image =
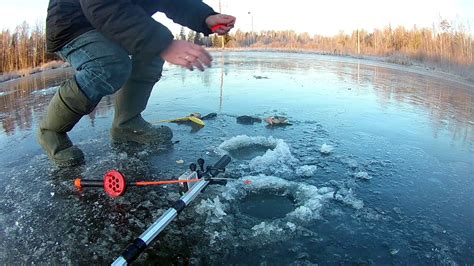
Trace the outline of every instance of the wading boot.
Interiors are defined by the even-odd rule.
[[[81,118],[84,115],[89,113],[95,108],[96,104],[92,104],[79,88],[76,83],[74,77],[61,85],[49,104],[46,114],[40,123],[37,137],[39,143],[46,152],[49,158],[60,167],[65,167],[77,165],[84,162],[84,156],[82,151],[77,147],[73,145],[67,134]]]
[[[111,138],[114,143],[119,143],[132,142],[142,144],[153,144],[157,145],[166,144],[171,144],[171,140],[173,136],[171,129],[165,126],[155,126],[144,120],[141,115],[141,112],[145,110],[149,98],[153,87],[153,85],[148,82],[142,82],[134,80],[130,80],[116,93],[115,112],[114,120],[111,132]]]

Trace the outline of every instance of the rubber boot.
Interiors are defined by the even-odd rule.
[[[171,129],[165,126],[154,126],[142,118],[141,113],[145,109],[153,87],[154,83],[146,82],[131,79],[116,93],[115,112],[114,120],[111,132],[111,138],[114,143],[119,143],[132,142],[142,144],[170,144],[173,136]]]
[[[49,158],[60,167],[65,167],[77,165],[84,162],[84,154],[79,148],[73,145],[67,134],[81,118],[84,115],[89,113],[95,108],[96,104],[91,103],[88,99],[78,87],[74,78],[63,83],[53,97],[47,109],[47,112],[40,123],[37,137],[39,143],[46,152]]]

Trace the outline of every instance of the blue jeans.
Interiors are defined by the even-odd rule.
[[[150,61],[144,61],[128,55],[127,51],[118,44],[108,39],[95,30],[84,33],[64,46],[58,53],[60,57],[69,62],[76,71],[75,75],[75,79],[79,87],[89,99],[93,103],[97,104],[103,96],[109,95],[114,93],[118,90],[130,79],[150,83],[151,87],[160,79],[164,61],[158,56]]]

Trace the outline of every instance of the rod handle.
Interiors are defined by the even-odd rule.
[[[228,25],[224,24],[216,24],[218,25],[214,25],[211,29],[212,32],[216,32],[218,30],[222,27],[226,27]]]
[[[215,163],[213,167],[216,168],[220,169],[224,169],[230,162],[231,161],[231,157],[229,155],[225,155],[221,157],[218,162]]]
[[[103,180],[85,180],[78,178],[74,180],[74,185],[77,189],[81,189],[85,187],[103,187]]]

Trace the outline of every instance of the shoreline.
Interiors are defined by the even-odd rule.
[[[0,84],[2,84],[11,81],[18,80],[36,75],[37,74],[45,72],[56,69],[66,68],[70,65],[66,62],[58,60],[54,60],[49,62],[48,62],[38,67],[30,68],[23,69],[6,73],[0,73]]]
[[[208,51],[213,52],[267,52],[290,53],[306,54],[337,57],[360,60],[381,64],[385,67],[397,68],[402,70],[444,79],[449,81],[459,83],[474,88],[474,76],[466,77],[462,75],[447,72],[434,66],[420,62],[405,56],[385,56],[387,57],[377,56],[361,55],[357,56],[349,54],[337,54],[307,49],[261,48],[207,48]],[[19,82],[24,79],[33,77],[37,75],[44,75],[51,71],[59,69],[67,69],[71,67],[67,62],[59,61],[53,61],[45,64],[43,66],[32,69],[27,69],[3,74],[0,74],[0,85],[5,85]]]

